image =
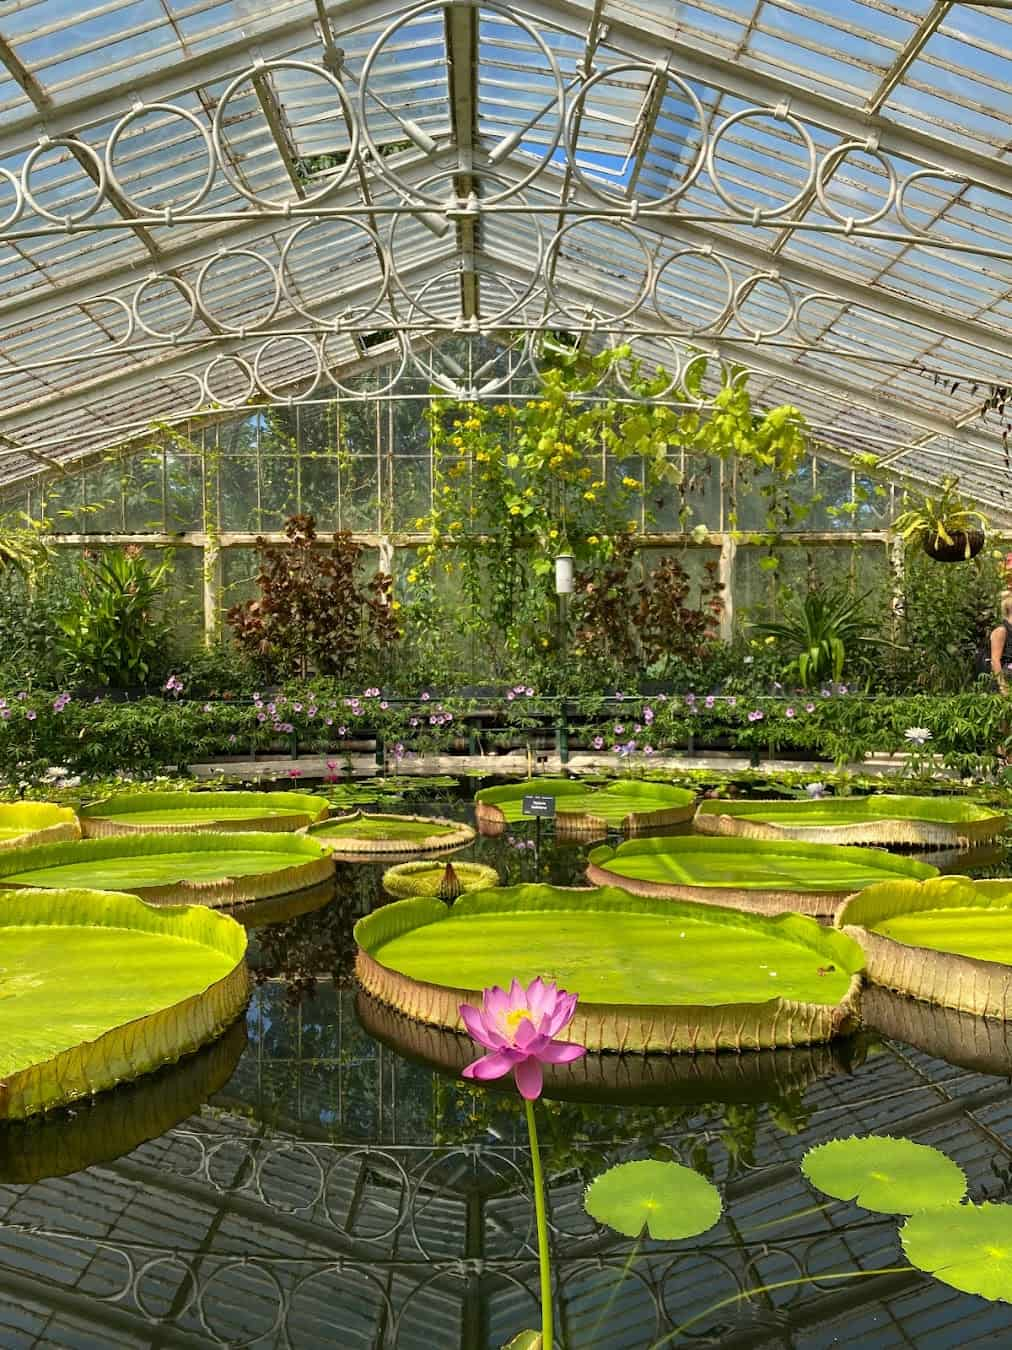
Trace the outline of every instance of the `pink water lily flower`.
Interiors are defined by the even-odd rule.
[[[586,1047],[553,1039],[572,1021],[579,996],[557,988],[556,984],[537,977],[525,988],[514,978],[508,991],[496,986],[485,989],[480,1009],[468,1004],[459,1005],[460,1015],[472,1039],[491,1051],[463,1069],[463,1077],[483,1081],[498,1079],[512,1071],[519,1091],[525,1099],[533,1101],[540,1097],[543,1087],[543,1064],[570,1063],[586,1054]]]

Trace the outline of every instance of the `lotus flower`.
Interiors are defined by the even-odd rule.
[[[929,729],[921,727],[910,727],[905,730],[904,735],[907,740],[916,745],[923,745],[932,738],[932,734]]]
[[[543,1084],[542,1065],[572,1062],[586,1053],[586,1047],[553,1039],[572,1021],[578,997],[538,977],[525,988],[514,978],[508,991],[496,986],[485,989],[480,1010],[469,1004],[460,1005],[460,1015],[472,1039],[491,1051],[464,1068],[463,1077],[484,1081],[501,1078],[512,1070],[518,1090],[525,1099],[533,1101],[541,1095]]]

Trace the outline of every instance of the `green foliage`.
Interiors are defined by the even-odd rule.
[[[588,1215],[627,1237],[638,1237],[645,1231],[653,1240],[677,1240],[698,1236],[714,1226],[720,1218],[722,1207],[721,1195],[715,1187],[695,1170],[674,1162],[639,1160],[616,1165],[596,1178],[587,1191],[584,1202]]]
[[[25,580],[33,581],[46,569],[53,556],[53,547],[45,537],[46,522],[33,519],[24,513],[0,514],[0,576],[13,572]]]
[[[914,1213],[899,1231],[905,1254],[913,1265],[953,1288],[994,1301],[1012,1302],[1012,1205],[985,1203],[965,1205],[947,1205]]]
[[[944,479],[939,493],[932,496],[925,495],[917,504],[900,514],[893,522],[892,529],[901,539],[920,541],[932,546],[952,545],[958,535],[965,535],[965,558],[970,558],[970,531],[987,529],[988,523],[986,516],[978,510],[971,507],[958,493],[958,477],[951,476]]]
[[[855,1200],[864,1208],[881,1213],[912,1214],[922,1209],[960,1201],[966,1193],[967,1179],[962,1170],[947,1156],[936,1149],[901,1138],[871,1135],[829,1141],[808,1151],[802,1161],[802,1171],[819,1190],[842,1200]]]
[[[848,664],[855,671],[867,666],[873,652],[890,642],[878,634],[876,622],[863,610],[867,596],[854,596],[844,587],[811,588],[805,595],[789,599],[782,621],[753,624],[753,631],[762,636],[773,638],[784,664],[782,669],[784,680],[797,679],[804,689],[841,680]]]
[[[165,593],[171,571],[170,558],[152,566],[136,546],[96,553],[84,552],[79,563],[79,592],[68,609],[56,617],[60,635],[56,646],[72,677],[82,684],[119,689],[145,685],[164,668],[170,626],[156,616],[156,608]]]
[[[358,577],[363,549],[347,532],[336,533],[326,549],[318,544],[314,518],[310,515],[294,515],[285,522],[286,545],[275,546],[261,538],[256,542],[261,565],[257,580],[260,597],[232,607],[227,615],[237,643],[265,679],[306,678],[313,673],[349,677],[375,656],[376,651],[394,643],[399,633],[390,602],[390,576],[377,571],[364,586]]]
[[[903,652],[886,650],[885,684],[890,690],[947,693],[967,690],[976,677],[975,664],[982,653],[989,655],[988,634],[998,624],[1000,596],[1005,584],[1002,554],[986,551],[970,561],[951,566],[939,565],[919,549],[909,548],[905,550],[900,580],[901,605],[898,617],[898,633],[903,645]]]

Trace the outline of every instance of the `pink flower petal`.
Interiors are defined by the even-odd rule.
[[[539,1057],[542,1062],[554,1064],[569,1063],[581,1057],[587,1053],[586,1047],[574,1044],[554,1041],[539,1051]]]
[[[524,1059],[514,1067],[514,1075],[517,1087],[523,1097],[528,1100],[535,1100],[540,1097],[543,1087],[543,1074],[540,1062],[535,1057],[529,1057]]]
[[[510,1010],[520,1007],[526,1006],[526,991],[515,976],[511,983],[508,993],[508,1002]]]
[[[509,1009],[509,999],[506,991],[498,986],[492,986],[484,991],[482,1010],[486,1018],[496,1019]]]
[[[561,991],[555,1008],[542,1029],[547,1035],[554,1037],[569,1024],[573,1017],[579,996]]]
[[[501,1048],[508,1042],[493,1028],[489,1027],[478,1009],[468,1004],[462,1004],[459,1009],[460,1015],[471,1038],[479,1044],[491,1049]]]
[[[517,1063],[517,1053],[508,1049],[484,1056],[468,1065],[462,1071],[463,1077],[481,1081],[497,1079],[506,1075]]]
[[[527,1018],[523,1018],[518,1024],[513,1034],[513,1045],[527,1053],[534,1053],[533,1045],[543,1038],[534,1023]]]

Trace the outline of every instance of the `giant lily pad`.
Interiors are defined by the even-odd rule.
[[[23,802],[0,804],[0,849],[51,842],[73,841],[81,837],[81,828],[74,810],[50,802]]]
[[[292,792],[252,792],[197,791],[193,792],[158,792],[114,795],[81,809],[81,822],[86,838],[136,833],[164,833],[226,831],[293,831],[326,818],[329,812],[328,802],[311,794]]]
[[[976,1073],[1012,1079],[1012,1022],[979,1016],[915,999],[872,983],[863,989],[861,1001],[862,1023],[872,1031],[890,1040],[903,1042],[935,1058]]]
[[[194,1053],[134,1080],[98,1094],[89,1102],[76,1101],[73,1111],[53,1111],[42,1117],[0,1123],[0,1183],[27,1184],[46,1178],[70,1174],[103,1162],[120,1158],[150,1139],[156,1138],[198,1111],[232,1077],[246,1045],[246,1024],[240,1016],[215,1040]]]
[[[912,1264],[950,1287],[994,1301],[1012,1302],[1012,1205],[984,1203],[977,1205],[953,1205],[917,1213],[909,1217],[899,1232],[904,1251]]]
[[[799,1093],[823,1078],[851,1074],[866,1052],[866,1039],[860,1035],[821,1044],[755,1051],[745,1054],[589,1053],[567,1064],[543,1064],[545,1099],[612,1105],[668,1106],[725,1103],[778,1103],[789,1093]],[[369,1036],[392,1049],[400,1057],[427,1069],[456,1077],[477,1055],[475,1044],[467,1034],[415,1020],[360,990],[355,1001],[356,1016]],[[485,1090],[516,1094],[512,1076],[483,1085]]]
[[[968,846],[1002,834],[1008,817],[969,800],[956,797],[922,797],[878,794],[870,796],[833,797],[814,800],[711,800],[702,803],[695,814],[695,828],[703,833],[733,835],[755,839],[788,839],[844,845],[873,844],[930,847]]]
[[[833,1140],[810,1149],[802,1161],[802,1171],[819,1190],[838,1199],[855,1201],[865,1209],[887,1214],[911,1214],[923,1209],[958,1202],[966,1194],[967,1182],[965,1174],[948,1156],[936,1149],[902,1138],[872,1135]]]
[[[328,851],[313,840],[290,834],[208,834],[122,836],[8,850],[0,854],[0,886],[117,889],[128,891],[156,904],[188,902],[214,907],[245,903],[298,890],[328,878],[336,870]]]
[[[695,794],[689,790],[655,782],[629,779],[617,780],[601,788],[567,778],[527,779],[478,791],[475,797],[476,816],[481,834],[500,835],[508,824],[522,821],[522,797],[532,794],[548,795],[557,798],[555,822],[557,834],[599,837],[612,828],[633,835],[691,820],[694,813]]]
[[[56,1107],[131,1079],[193,1051],[222,1032],[242,1010],[248,994],[245,932],[233,920],[198,907],[157,909],[130,895],[83,890],[0,893],[0,1001],[3,1035],[0,1045],[0,1117],[20,1118]]]
[[[851,1074],[866,1052],[866,1038],[860,1035],[825,1043],[756,1051],[745,1054],[623,1054],[591,1052],[567,1064],[543,1064],[545,1099],[606,1105],[668,1106],[725,1103],[777,1103],[788,1093],[798,1093],[822,1078]],[[356,1015],[369,1036],[394,1050],[400,1057],[429,1070],[459,1077],[464,1067],[476,1058],[476,1045],[467,1034],[415,1020],[360,990],[355,1001]],[[483,1084],[484,1089],[515,1094],[514,1080],[510,1077]]]
[[[882,883],[850,899],[839,909],[834,923],[856,939],[867,953],[869,978],[879,985],[943,1006],[1003,1020],[1012,1019],[1012,881],[975,881],[962,877],[945,877],[918,883],[914,881]]]
[[[617,885],[637,894],[695,900],[770,914],[791,910],[819,916],[830,915],[843,898],[871,884],[893,877],[927,878],[938,875],[936,868],[875,849],[747,839],[684,836],[626,841],[615,848],[600,846],[589,853],[588,879],[595,884]]]
[[[337,857],[343,859],[380,859],[397,855],[445,852],[462,847],[474,840],[475,832],[468,824],[450,820],[408,815],[354,812],[348,815],[328,819],[305,830],[306,835],[328,845]]]
[[[599,1175],[590,1185],[585,1196],[585,1208],[593,1219],[628,1237],[638,1237],[645,1231],[653,1240],[677,1240],[700,1235],[715,1225],[721,1216],[722,1202],[716,1187],[696,1171],[679,1163],[653,1160],[637,1160],[616,1165]]]
[[[384,872],[382,880],[383,887],[387,894],[397,899],[409,898],[413,896],[436,896],[442,899],[456,899],[459,895],[470,891],[485,890],[498,886],[500,878],[496,870],[488,865],[470,862],[447,863],[442,860],[428,861],[421,860],[397,864]],[[456,893],[448,896],[441,893],[447,884],[446,867],[452,868],[450,890]]]
[[[836,934],[801,916],[787,913],[774,919],[709,906],[639,898],[613,888],[582,892],[533,884],[466,895],[449,908],[437,899],[421,898],[397,902],[375,911],[356,923],[358,977],[365,990],[417,1020],[460,1029],[459,1003],[479,1001],[484,987],[542,976],[579,995],[580,1003],[565,1038],[594,1049],[687,1051],[759,1049],[829,1040],[853,1027],[862,962],[856,944],[836,945]]]

